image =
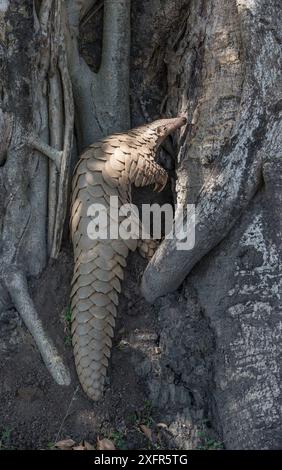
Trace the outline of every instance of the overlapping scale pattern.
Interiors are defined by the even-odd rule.
[[[110,196],[117,196],[119,206],[131,201],[131,184],[142,186],[153,184],[159,192],[166,184],[167,174],[154,160],[153,150],[148,145],[150,138],[145,136],[137,129],[124,134],[115,134],[92,145],[82,154],[73,178],[71,224],[71,231],[75,262],[71,296],[72,320],[72,337],[76,367],[79,379],[84,390],[90,398],[96,400],[100,398],[103,391],[111,349],[117,312],[118,300],[129,250],[135,251],[137,244],[137,240],[110,239],[97,240],[89,238],[87,230],[92,219],[88,214],[89,207],[93,204],[104,204],[106,217],[106,226],[113,221],[110,212]],[[118,216],[114,222],[120,225],[122,217]]]

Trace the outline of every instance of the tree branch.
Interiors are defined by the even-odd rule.
[[[104,6],[104,21],[102,63],[99,71],[96,75],[91,71],[79,54],[77,39],[78,35],[79,2],[74,2],[70,0],[68,4],[68,15],[70,28],[66,28],[66,41],[68,53],[68,59],[77,113],[76,126],[78,137],[79,150],[92,143],[107,134],[117,131],[125,130],[130,127],[129,98],[129,63],[130,41],[130,0],[106,0]]]
[[[126,130],[130,127],[129,82],[130,39],[130,0],[117,0],[114,2],[110,0],[105,0],[104,5],[104,17],[103,40],[102,57],[101,66],[94,84],[94,89],[104,90],[104,93],[98,93],[95,97],[99,114],[99,119],[106,134],[110,134],[118,128],[121,130]]]

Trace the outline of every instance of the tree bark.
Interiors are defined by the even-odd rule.
[[[47,233],[48,193],[48,162],[31,149],[29,136],[35,132],[43,143],[49,143],[49,125],[47,87],[47,77],[50,60],[50,21],[52,2],[45,2],[37,12],[30,1],[20,2],[12,0],[3,5],[1,15],[4,22],[2,26],[3,41],[2,46],[3,70],[1,87],[2,97],[1,104],[5,139],[3,139],[2,145],[1,186],[1,196],[4,202],[1,217],[1,261],[0,276],[2,287],[2,310],[9,308],[12,303],[16,307],[24,322],[31,332],[42,354],[43,360],[56,381],[62,385],[69,385],[70,377],[61,358],[48,335],[44,332],[28,292],[27,278],[41,274],[47,263]],[[59,238],[62,237],[63,217],[62,213],[55,221],[60,224],[57,233]],[[37,56],[32,52],[38,50]],[[61,173],[65,178],[66,172]],[[65,132],[67,127],[65,122]]]
[[[68,385],[70,377],[51,339],[43,328],[28,291],[28,281],[35,276],[39,277],[51,259],[58,257],[67,212],[71,159],[86,146],[102,136],[160,117],[187,114],[188,126],[164,147],[160,156],[161,163],[170,171],[172,194],[168,188],[161,201],[174,199],[178,210],[187,203],[196,204],[196,230],[195,245],[189,252],[178,251],[176,238],[163,242],[145,271],[141,288],[146,298],[153,303],[157,316],[157,336],[161,352],[151,366],[149,373],[141,370],[153,405],[162,410],[162,418],[171,422],[175,430],[174,444],[183,449],[191,447],[191,435],[185,437],[178,429],[213,429],[227,449],[281,448],[281,379],[279,375],[281,348],[281,179],[281,66],[282,10],[279,0],[104,0],[35,0],[7,0],[0,3],[1,92],[0,119],[0,312],[14,305],[33,336],[47,367],[58,383]],[[79,33],[81,24],[89,21],[103,9],[102,53],[92,57],[92,67],[83,59]],[[136,202],[149,202],[151,192],[136,193]]]
[[[172,99],[168,99],[168,109],[175,109],[176,97],[183,100],[182,89],[187,90],[187,109],[191,125],[186,135],[182,137],[178,175],[178,205],[196,202],[195,246],[189,251],[177,251],[177,238],[164,241],[144,272],[141,289],[146,298],[153,303],[157,297],[176,290],[182,282],[196,290],[198,307],[210,321],[210,334],[215,340],[212,380],[209,386],[215,400],[213,413],[227,448],[281,448],[281,411],[279,363],[281,336],[280,300],[281,292],[281,218],[278,213],[281,202],[280,164],[281,128],[281,28],[282,10],[277,1],[238,1],[224,2],[190,2],[186,29],[175,56],[174,51],[168,50],[168,57],[175,57],[168,75],[174,84],[177,78],[181,92],[174,91]],[[189,45],[189,23],[194,21],[194,33],[198,32],[198,46],[193,69],[187,67],[187,76],[180,72],[189,55],[193,57],[193,51]],[[172,369],[185,375],[184,353],[174,340],[174,359],[169,359]],[[179,307],[181,329],[187,321]],[[164,323],[161,335],[171,337]],[[164,296],[160,305],[168,303]]]

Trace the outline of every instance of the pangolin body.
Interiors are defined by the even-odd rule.
[[[155,184],[155,189],[159,191],[164,187],[167,181],[167,173],[154,160],[157,148],[166,136],[186,122],[184,117],[157,121],[122,134],[115,134],[100,140],[86,149],[81,156],[74,174],[72,190],[71,229],[75,263],[71,297],[72,321],[72,338],[76,368],[81,385],[88,396],[94,400],[98,400],[102,394],[110,355],[118,303],[118,296],[121,291],[121,284],[129,250],[136,250],[137,240],[133,239],[125,240],[121,238],[96,240],[89,237],[87,230],[92,217],[87,215],[91,204],[102,204],[107,214],[107,224],[110,224],[110,197],[116,195],[119,206],[131,201],[131,185],[140,186]],[[120,224],[122,219],[119,215],[114,222]]]

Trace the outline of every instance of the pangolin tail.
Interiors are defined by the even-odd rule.
[[[116,252],[113,246],[104,241],[100,241],[88,252],[81,253],[76,262],[73,280],[73,286],[71,303],[72,311],[72,337],[75,361],[79,379],[86,394],[93,400],[97,400],[102,396],[114,332],[115,321],[117,313],[118,295],[121,290],[121,281],[123,277],[123,270],[126,265],[126,259],[127,251],[120,240],[116,240],[114,245],[121,248],[120,253]]]

